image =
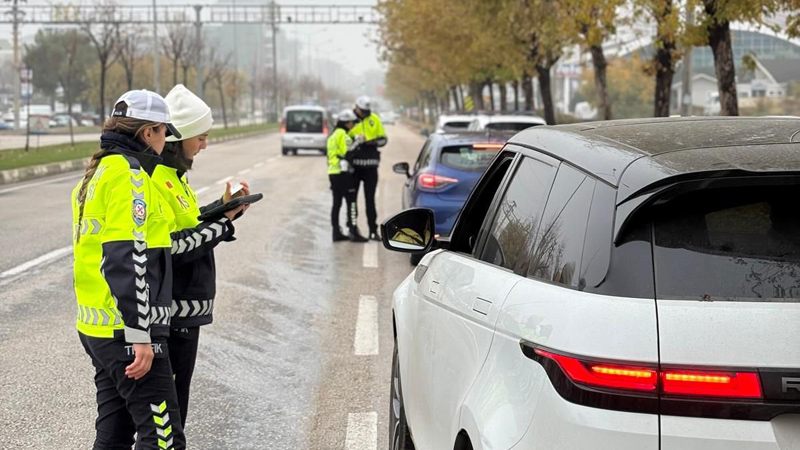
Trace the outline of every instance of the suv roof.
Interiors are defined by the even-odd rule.
[[[314,105],[291,105],[293,106],[288,106],[284,108],[284,112],[290,111],[303,110],[311,110],[324,112],[328,111],[323,107]]]
[[[435,142],[440,145],[456,145],[468,143],[486,142],[487,143],[505,143],[515,134],[514,132],[496,131],[489,133],[485,131],[455,131],[453,132],[447,132],[432,134],[430,137],[432,142]]]
[[[732,171],[757,172],[781,172],[800,171],[800,119],[788,117],[771,118],[707,117],[679,118],[637,119],[530,128],[515,135],[509,142],[538,150],[570,163],[620,189],[620,202],[639,190],[662,179],[689,173]]]

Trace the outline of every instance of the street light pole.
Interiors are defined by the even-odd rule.
[[[271,4],[272,18],[271,16],[272,32],[272,56],[273,62],[272,66],[273,72],[273,117],[275,121],[279,121],[278,91],[278,71],[277,48],[277,22],[278,18],[277,13],[277,7],[275,1],[273,0]]]
[[[21,88],[20,77],[19,52],[19,33],[18,0],[13,0],[12,12],[13,28],[13,57],[14,79],[14,128],[18,130],[20,127],[20,92]]]
[[[159,67],[160,59],[158,47],[157,18],[157,11],[156,0],[153,0],[153,45],[152,49],[153,55],[153,65],[154,71],[153,76],[154,92],[159,93],[160,89],[160,69]]]
[[[196,40],[195,44],[196,52],[195,58],[196,66],[196,89],[197,95],[202,99],[204,94],[203,91],[203,54],[202,32],[201,11],[203,6],[199,5],[195,5],[196,20],[195,23]]]

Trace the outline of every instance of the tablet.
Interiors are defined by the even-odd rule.
[[[257,202],[263,198],[263,194],[259,193],[235,198],[228,202],[206,211],[197,217],[198,220],[203,221],[219,218],[221,216],[225,213],[238,207],[244,204],[249,204]]]

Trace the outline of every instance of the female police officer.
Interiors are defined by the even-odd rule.
[[[333,198],[333,203],[331,213],[331,224],[333,229],[332,238],[334,242],[341,241],[348,239],[341,231],[339,224],[339,216],[343,197],[346,201],[348,218],[347,223],[349,228],[349,240],[353,242],[364,242],[368,240],[360,235],[357,226],[356,187],[353,182],[352,167],[349,160],[362,141],[360,137],[354,142],[348,135],[348,131],[352,129],[357,119],[355,113],[350,110],[344,110],[338,115],[336,128],[327,141],[328,172]]]
[[[198,208],[197,198],[188,181],[186,172],[192,168],[194,158],[206,145],[206,140],[213,122],[210,108],[198,97],[179,83],[166,97],[173,124],[181,136],[170,136],[162,154],[162,162],[156,168],[152,178],[174,217],[171,226],[172,231],[179,230],[185,237],[175,241],[172,249],[173,265],[172,316],[171,329],[168,345],[170,359],[175,376],[175,381],[183,426],[186,421],[191,380],[196,360],[200,326],[211,323],[215,293],[215,262],[213,249],[222,240],[233,240],[234,229],[231,222],[244,207],[239,207],[214,220],[200,222],[197,218],[205,208]],[[230,184],[228,184],[222,200],[230,199]],[[244,195],[249,194],[249,189],[244,182]]]
[[[172,125],[165,99],[152,92],[141,90],[127,92],[117,102],[111,116],[104,125],[99,152],[94,154],[84,176],[73,191],[74,283],[78,306],[77,327],[80,339],[96,370],[97,410],[95,450],[130,448],[137,433],[137,450],[186,449],[166,342],[169,331],[172,287],[169,223],[168,213],[150,178],[168,135],[180,136]]]

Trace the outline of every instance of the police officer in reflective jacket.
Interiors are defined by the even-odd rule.
[[[117,102],[111,116],[104,125],[99,151],[94,154],[83,178],[73,191],[74,286],[78,308],[76,324],[81,342],[94,365],[98,416],[96,422],[95,450],[131,448],[136,433],[136,448],[146,450],[185,449],[185,441],[166,343],[169,331],[172,289],[172,267],[170,253],[173,237],[169,234],[170,213],[156,190],[150,177],[157,163],[167,135],[180,136],[172,125],[165,100],[157,94],[143,90],[126,92]]]
[[[173,280],[171,310],[171,330],[168,342],[170,360],[172,365],[181,413],[182,426],[186,423],[191,382],[197,355],[200,326],[209,324],[213,321],[214,298],[216,293],[214,248],[221,242],[233,240],[234,228],[232,222],[244,208],[244,205],[212,220],[201,222],[196,218],[206,209],[231,198],[229,182],[222,199],[202,208],[198,206],[197,196],[189,184],[187,171],[191,169],[196,155],[206,147],[206,139],[213,123],[210,107],[180,83],[172,89],[166,97],[173,124],[181,136],[169,136],[162,155],[162,160],[153,173],[153,183],[162,196],[173,217],[169,231],[183,233],[186,237],[173,243],[171,250],[173,261]],[[248,194],[250,189],[245,186],[243,193]]]
[[[354,112],[359,120],[353,128],[349,130],[348,134],[351,138],[363,140],[358,149],[353,156],[352,161],[354,168],[353,179],[357,196],[361,183],[365,184],[364,189],[367,217],[369,229],[369,239],[380,241],[380,236],[378,235],[377,212],[375,202],[375,198],[378,182],[378,169],[380,161],[380,152],[379,148],[385,146],[388,141],[380,119],[377,114],[372,112],[370,99],[366,96],[359,96],[355,103]]]
[[[333,199],[333,203],[331,212],[332,238],[334,242],[349,240],[353,242],[364,242],[368,240],[360,235],[357,225],[356,190],[353,180],[353,167],[351,162],[362,140],[359,136],[355,141],[348,136],[347,131],[352,129],[357,119],[355,113],[350,110],[344,110],[338,114],[335,130],[329,137],[327,141],[328,173]],[[349,236],[344,235],[341,231],[339,224],[339,216],[343,198],[346,202],[349,232]]]

